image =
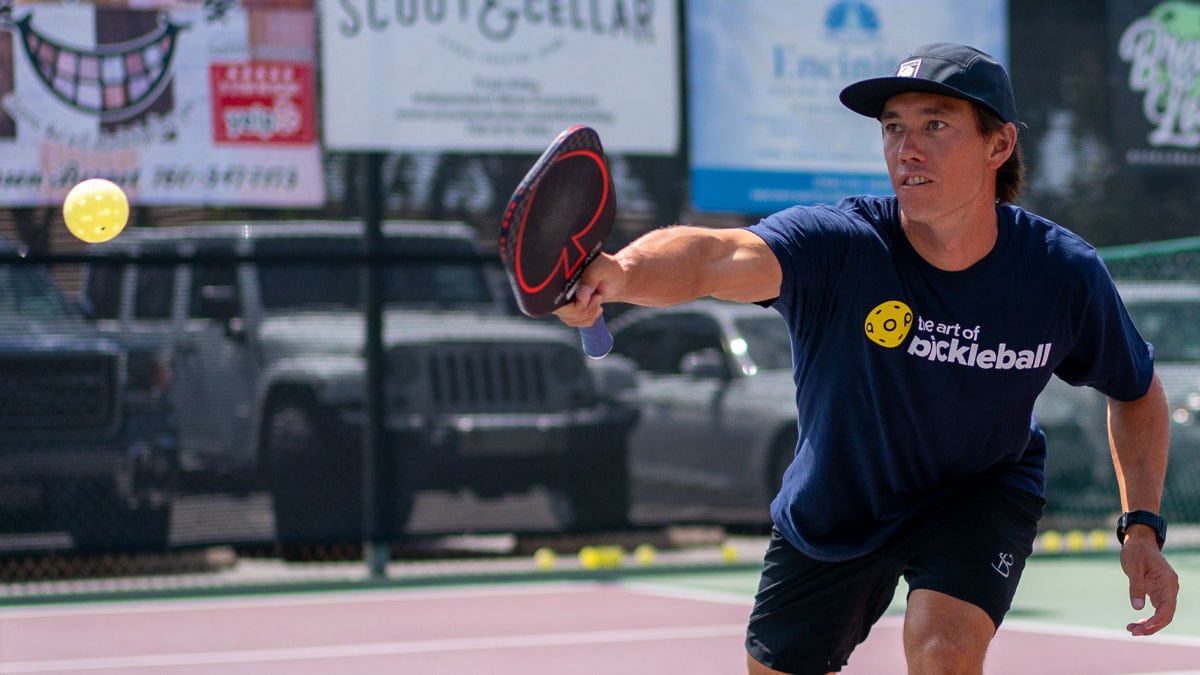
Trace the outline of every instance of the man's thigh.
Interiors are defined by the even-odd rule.
[[[900,573],[899,566],[882,555],[874,554],[842,562],[831,563],[814,560],[801,554],[774,531],[764,559],[763,573],[748,626],[746,648],[751,658],[772,669],[789,673],[823,673],[840,670],[855,647],[867,637],[871,627],[882,615],[894,596]]]

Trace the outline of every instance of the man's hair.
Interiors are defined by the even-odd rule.
[[[1026,178],[1026,171],[1018,135],[1018,139],[1010,157],[999,169],[996,178],[996,197],[998,204],[1015,203],[1024,187]],[[986,136],[1001,132],[1006,123],[996,114],[981,104],[973,103],[980,131]]]

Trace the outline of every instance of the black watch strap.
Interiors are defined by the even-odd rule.
[[[1139,524],[1151,527],[1155,532],[1158,545],[1160,549],[1165,545],[1167,526],[1166,520],[1158,514],[1143,509],[1124,513],[1119,517],[1116,530],[1117,537],[1120,544],[1124,544],[1126,531],[1129,526]]]

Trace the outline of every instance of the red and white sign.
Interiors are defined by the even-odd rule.
[[[237,63],[212,63],[210,67],[213,137],[215,143],[307,144],[315,141],[314,91],[312,66],[307,63],[264,61]]]

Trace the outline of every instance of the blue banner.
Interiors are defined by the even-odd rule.
[[[865,78],[892,75],[897,64],[922,43],[952,41],[968,43],[1007,62],[1008,29],[1006,0],[950,0],[790,2],[786,0],[752,0],[736,3],[725,0],[688,0],[688,84],[692,203],[698,210],[762,214],[799,203],[829,203],[853,193],[890,194],[878,122],[850,112],[838,102],[838,93],[847,84]]]

